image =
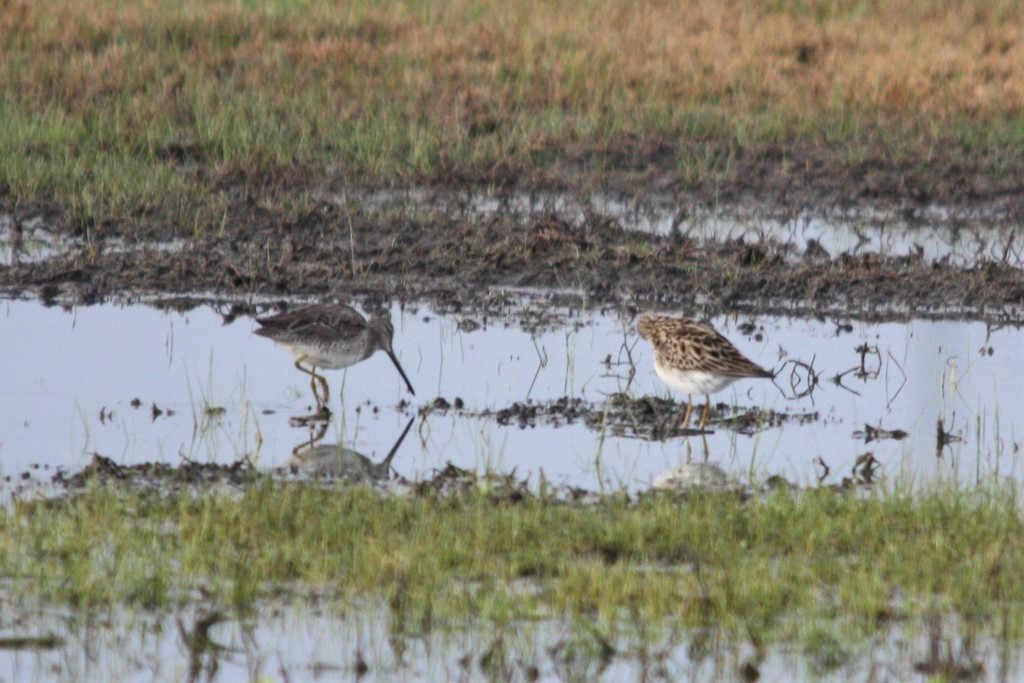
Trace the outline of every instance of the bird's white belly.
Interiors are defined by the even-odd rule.
[[[708,395],[723,389],[740,378],[732,376],[720,375],[698,370],[681,370],[663,365],[655,361],[655,371],[662,380],[671,387],[689,395],[695,394]]]
[[[301,362],[322,369],[336,369],[349,367],[364,359],[362,349],[339,348],[339,345],[325,346],[312,344],[292,343],[285,345],[292,354]]]

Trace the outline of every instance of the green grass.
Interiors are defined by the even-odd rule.
[[[183,206],[206,202],[222,181],[285,177],[316,181],[377,182],[443,180],[452,172],[483,177],[496,166],[575,177],[567,160],[587,158],[588,173],[620,169],[619,153],[639,141],[666,143],[678,150],[678,169],[688,182],[718,177],[729,170],[731,157],[711,158],[722,150],[801,143],[828,146],[841,159],[926,163],[937,150],[1001,173],[1013,168],[1024,146],[1021,106],[1024,14],[1016,2],[903,0],[893,3],[815,0],[625,7],[609,0],[514,6],[488,0],[377,3],[275,2],[62,2],[24,4],[0,17],[0,197],[10,202],[54,200],[80,221],[146,217],[156,212],[185,227],[195,220]],[[625,168],[645,167],[646,160],[631,160]]]
[[[405,629],[415,632],[448,625],[496,627],[521,620],[584,619],[611,630],[625,623],[712,628],[765,642],[814,639],[814,633],[836,631],[867,637],[883,621],[938,614],[999,628],[1011,638],[1020,637],[1024,602],[1024,522],[1016,492],[1008,489],[938,490],[909,494],[879,492],[865,496],[821,490],[798,494],[783,492],[744,501],[734,494],[697,496],[684,500],[662,497],[632,502],[613,496],[594,506],[574,506],[540,498],[517,504],[499,503],[485,490],[457,498],[385,497],[366,489],[323,490],[315,486],[259,483],[242,494],[218,493],[176,497],[98,490],[65,500],[17,505],[0,515],[0,573],[7,586],[6,599],[38,599],[83,608],[124,605],[159,610],[197,599],[197,588],[215,603],[244,610],[275,594],[331,596],[341,605],[386,605]]]

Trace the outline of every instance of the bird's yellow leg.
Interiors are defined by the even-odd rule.
[[[706,401],[699,427],[702,431],[704,429],[708,419],[710,412],[710,398],[706,396]]]
[[[307,369],[301,365],[302,359],[297,359],[294,364],[297,369],[306,374],[310,375],[311,379],[311,389],[318,407],[324,407],[329,401],[329,389],[325,378],[314,371],[316,369]],[[317,380],[319,380],[324,393],[322,399],[317,389]]]
[[[323,404],[326,406],[329,402],[329,386],[326,379],[324,375],[320,374],[313,375],[319,379],[323,390]]]
[[[683,429],[687,429],[689,425],[693,410],[692,394],[687,399],[687,407],[682,421]]]

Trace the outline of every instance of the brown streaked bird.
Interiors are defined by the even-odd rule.
[[[645,314],[639,320],[637,328],[639,335],[649,341],[654,349],[654,367],[657,374],[667,385],[688,394],[688,404],[683,420],[684,427],[689,425],[693,409],[692,394],[703,394],[707,400],[699,428],[704,429],[710,410],[710,395],[743,378],[773,378],[773,374],[742,355],[729,340],[709,326],[691,319]]]
[[[324,303],[304,306],[272,316],[256,319],[261,326],[255,333],[269,338],[287,348],[296,358],[295,367],[311,376],[311,387],[318,403],[322,408],[328,401],[329,389],[325,378],[315,371],[319,369],[335,369],[346,368],[368,358],[378,350],[383,350],[389,357],[400,374],[411,394],[415,393],[392,348],[394,329],[388,314],[374,315],[369,321],[348,305]],[[316,380],[320,381],[324,394],[322,401],[317,393]],[[312,367],[307,371],[303,363]]]

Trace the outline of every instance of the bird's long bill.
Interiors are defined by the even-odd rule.
[[[390,359],[391,359],[402,378],[405,382],[411,394],[415,396],[415,392],[409,380],[401,366],[395,354],[391,351],[386,351]]]
[[[391,461],[397,452],[413,424],[415,418],[410,418],[404,430],[383,462],[389,465]]]

